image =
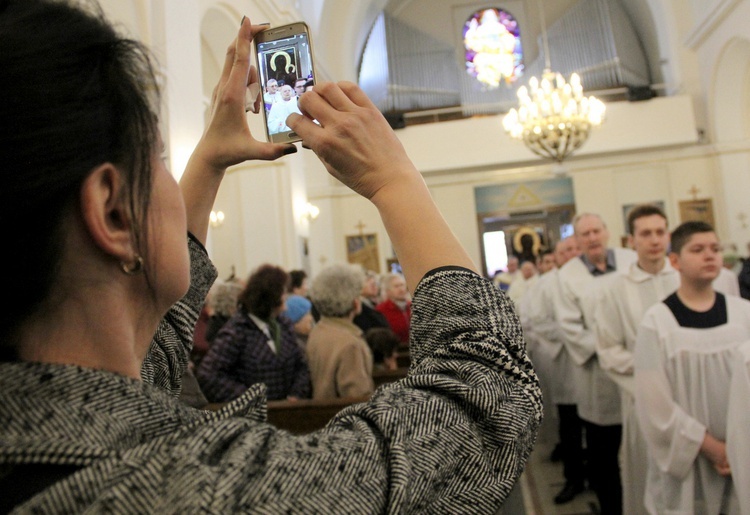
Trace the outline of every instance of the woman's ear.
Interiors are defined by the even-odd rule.
[[[111,163],[104,163],[95,168],[84,181],[80,192],[81,206],[81,215],[85,225],[93,241],[106,253],[121,261],[131,261],[135,252],[132,240],[132,226],[123,177],[119,169]]]

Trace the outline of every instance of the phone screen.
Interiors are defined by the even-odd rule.
[[[257,42],[258,65],[263,99],[268,140],[272,142],[291,142],[301,140],[284,122],[291,112],[301,113],[298,104],[299,97],[306,91],[312,88],[314,83],[313,61],[309,35],[306,30],[296,30],[286,36],[286,31],[280,30],[281,38]],[[276,30],[270,29],[270,39]],[[292,24],[297,26],[304,27],[304,24]]]

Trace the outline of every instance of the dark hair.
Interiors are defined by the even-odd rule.
[[[289,290],[290,292],[297,288],[301,287],[307,277],[307,273],[303,270],[293,270],[289,272],[290,280]]]
[[[3,185],[0,189],[0,221],[6,243],[13,251],[3,252],[2,270],[11,271],[5,276],[4,291],[13,301],[2,311],[0,340],[10,347],[20,326],[54,297],[51,293],[56,282],[63,255],[66,221],[79,202],[80,187],[97,165],[109,162],[119,167],[127,184],[125,192],[133,222],[133,237],[137,250],[148,264],[146,221],[152,180],[150,162],[157,140],[158,87],[150,54],[140,42],[120,37],[99,8],[84,10],[60,1],[42,0],[3,0],[0,5],[0,153]],[[15,359],[15,351],[11,348],[0,349],[0,360]]]
[[[365,334],[365,338],[373,353],[373,360],[375,364],[383,363],[386,358],[392,356],[397,349],[400,343],[400,339],[390,328],[378,327],[374,327],[367,330]]]
[[[246,287],[239,296],[238,301],[246,311],[264,320],[269,319],[274,309],[280,307],[283,303],[283,299],[289,283],[289,276],[283,268],[269,264],[263,264],[249,276]]]
[[[699,221],[688,221],[679,225],[671,234],[671,252],[679,254],[684,246],[694,234],[710,232],[716,232],[710,224]]]
[[[640,218],[655,215],[661,216],[666,223],[667,219],[666,215],[661,208],[653,204],[642,204],[632,208],[629,212],[627,217],[628,231],[629,235],[634,235],[634,225],[636,220]]]

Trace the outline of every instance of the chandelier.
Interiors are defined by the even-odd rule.
[[[544,158],[548,158],[560,163],[586,141],[592,128],[600,125],[604,119],[605,105],[593,96],[584,97],[580,76],[574,72],[567,83],[561,74],[552,72],[549,61],[549,51],[543,11],[540,0],[537,1],[542,21],[542,35],[546,65],[540,82],[535,76],[529,80],[529,87],[521,86],[517,92],[519,107],[510,110],[503,120],[503,128],[515,139],[522,140],[531,151]]]

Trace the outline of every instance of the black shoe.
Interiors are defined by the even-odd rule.
[[[562,490],[560,491],[554,499],[554,504],[564,504],[569,502],[573,500],[578,494],[582,493],[584,489],[583,485],[579,484],[570,483],[566,483]]]
[[[562,460],[562,449],[560,443],[558,443],[554,448],[550,456],[550,461],[554,463],[559,462]]]

